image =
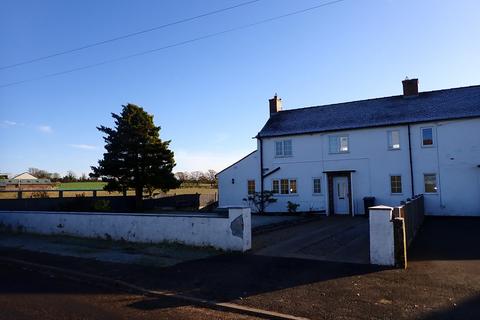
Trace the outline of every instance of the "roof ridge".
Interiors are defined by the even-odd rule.
[[[335,107],[333,106],[344,105],[354,103],[373,101],[376,100],[389,99],[398,97],[402,97],[404,95],[394,95],[390,96],[380,97],[374,98],[370,98],[358,100],[339,102],[329,104],[313,106],[302,107],[291,109],[285,109],[281,111],[282,113],[286,113],[290,111],[294,111],[310,109],[314,108]],[[469,85],[471,86],[455,87],[456,88],[439,89],[419,92],[419,95],[427,93],[435,93],[445,91],[450,91],[469,88],[480,87],[480,85]]]

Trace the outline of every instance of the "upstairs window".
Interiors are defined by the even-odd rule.
[[[275,144],[275,156],[278,157],[285,157],[292,156],[293,153],[292,148],[292,141],[290,140],[283,140],[281,141],[276,141]]]
[[[427,127],[421,129],[422,139],[422,146],[427,147],[434,146],[434,131],[433,127]]]
[[[401,194],[402,192],[402,180],[400,175],[392,175],[391,177],[390,175],[391,193],[394,194]]]
[[[321,179],[319,178],[313,178],[313,193],[316,194],[321,194]]]
[[[248,180],[247,183],[247,191],[249,195],[251,195],[255,193],[255,180]]]
[[[345,153],[349,152],[349,140],[347,135],[340,135],[338,136],[329,136],[329,153]]]
[[[399,150],[400,148],[400,134],[399,130],[390,130],[392,131],[388,131],[388,149],[391,150]]]
[[[424,174],[424,187],[425,193],[436,193],[438,189],[437,186],[437,181],[436,174]]]

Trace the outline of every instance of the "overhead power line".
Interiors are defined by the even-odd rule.
[[[231,10],[258,2],[263,0],[252,0],[243,2],[236,5],[212,11],[192,17],[186,18],[154,27],[123,35],[78,47],[43,56],[20,62],[4,66],[0,66],[0,70],[8,69],[23,65],[30,64],[36,62],[71,53],[83,50],[113,42],[129,38],[165,28],[184,23],[220,13]]]
[[[255,22],[217,32],[175,43],[161,47],[140,52],[116,58],[106,60],[96,63],[48,74],[34,78],[8,83],[0,85],[0,88],[3,88],[28,82],[40,80],[53,77],[78,71],[92,68],[128,59],[149,54],[176,47],[218,36],[240,30],[249,28],[277,20],[311,11],[327,6],[346,1],[347,0],[335,0],[327,2],[318,5],[295,11],[266,19]]]

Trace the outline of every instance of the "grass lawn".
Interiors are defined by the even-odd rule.
[[[85,182],[76,182],[60,183],[57,187],[58,190],[103,190],[104,185],[106,184],[105,182],[97,181],[89,181]]]

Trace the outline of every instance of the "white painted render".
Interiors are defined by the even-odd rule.
[[[275,169],[279,170],[265,178],[264,185],[265,190],[272,190],[272,180],[285,178],[297,180],[297,194],[277,195],[278,201],[266,209],[271,212],[286,212],[288,201],[300,204],[298,210],[329,213],[327,179],[325,172],[351,170],[352,192],[352,210],[355,215],[364,213],[363,200],[364,196],[375,196],[377,204],[396,206],[402,201],[412,196],[412,183],[411,179],[407,125],[396,126],[371,128],[269,138],[263,138],[263,161],[266,174]],[[410,125],[413,168],[414,194],[425,194],[425,206],[426,214],[435,215],[455,215],[480,216],[480,135],[480,118],[414,124]],[[247,195],[247,180],[256,179],[256,189],[260,192],[260,151],[257,152],[228,168],[219,174],[219,206],[240,204]],[[329,154],[329,135],[345,135],[349,136],[349,149],[347,153]],[[293,156],[285,157],[275,157],[275,141],[292,140]],[[434,127],[435,146],[431,147],[421,147],[421,127]],[[435,194],[425,193],[423,174],[436,174],[438,190]],[[400,130],[400,150],[389,150],[387,131]],[[390,187],[390,175],[402,175],[402,194],[392,194]],[[322,178],[322,194],[313,194],[313,180],[316,176]],[[233,178],[236,184],[231,184]]]
[[[393,266],[395,265],[395,251],[394,228],[392,217],[393,208],[386,206],[376,206],[369,209],[369,231],[370,263],[378,265]]]
[[[221,217],[217,215],[159,214],[137,214],[103,213],[46,212],[14,212],[0,211],[0,223],[5,227],[9,227],[16,231],[52,235],[56,234],[90,238],[98,238],[148,243],[175,242],[197,246],[212,246],[219,249],[245,252],[251,248],[251,216],[249,208],[230,208],[227,217]]]
[[[256,184],[256,190],[260,192],[260,169],[259,152],[255,151],[250,154],[238,162],[234,164],[218,174],[219,194],[219,207],[239,206],[243,206],[247,203],[242,199],[247,198],[247,180],[255,180]]]

